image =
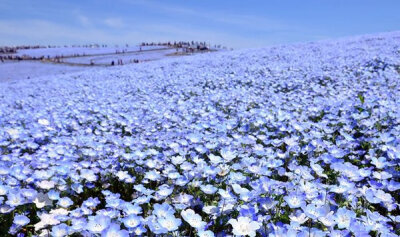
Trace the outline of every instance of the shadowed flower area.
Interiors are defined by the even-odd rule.
[[[399,236],[400,214],[400,32],[394,32],[337,40],[211,53],[118,67],[93,70],[54,76],[0,83],[0,236],[205,236]]]

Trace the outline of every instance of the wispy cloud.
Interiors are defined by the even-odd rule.
[[[116,18],[110,17],[112,18],[107,18],[104,20],[104,24],[110,27],[115,28],[120,28],[124,27],[125,24],[123,20],[121,19],[123,18]]]
[[[91,27],[89,28],[85,28],[57,23],[49,21],[36,19],[31,19],[27,20],[0,20],[0,30],[1,34],[0,41],[0,45],[21,44],[60,44],[83,43],[99,43],[103,42],[107,43],[120,42],[118,39],[121,35],[111,35],[106,31],[100,28]],[[140,35],[132,31],[129,35],[125,35],[126,40],[131,40]]]
[[[229,25],[248,29],[252,30],[267,31],[284,31],[297,28],[293,23],[289,23],[279,20],[271,18],[264,16],[260,16],[243,14],[235,13],[235,14],[208,9],[204,10],[197,10],[176,5],[167,4],[159,2],[155,2],[147,0],[139,0],[135,1],[123,0],[127,3],[137,5],[160,12],[171,15],[182,15],[188,17],[193,17],[207,20],[212,22],[225,24]]]
[[[174,4],[149,0],[119,0],[119,7],[131,7],[142,10],[147,13],[151,13],[155,15],[148,17],[141,14],[124,14],[117,15],[113,12],[98,10],[91,11],[84,7],[63,3],[66,9],[70,9],[69,14],[59,19],[54,7],[48,6],[50,15],[40,15],[36,14],[25,18],[17,18],[6,20],[0,20],[0,44],[30,44],[34,43],[49,44],[92,43],[90,42],[115,44],[132,43],[138,43],[143,41],[192,40],[205,41],[237,48],[244,47],[254,47],[268,44],[277,43],[278,34],[285,35],[295,31],[294,26],[281,21],[258,15],[247,15],[240,12],[232,13],[222,12],[216,9],[201,9]],[[36,8],[30,12],[42,12],[42,7]],[[169,18],[174,19],[169,22]],[[166,20],[161,23],[161,19]],[[262,37],[268,35],[268,38]]]
[[[88,17],[87,17],[83,15],[78,15],[77,18],[79,22],[82,26],[87,26],[85,27],[91,26],[91,22]]]
[[[60,0],[41,0],[33,4],[31,0],[0,0],[0,44],[6,44],[33,43],[38,42],[46,44],[64,44],[93,42],[106,43],[132,43],[144,41],[185,40],[198,40],[218,43],[234,47],[253,47],[279,43],[320,39],[322,35],[328,37],[333,37],[347,35],[354,33],[370,33],[382,30],[397,29],[399,20],[394,8],[375,3],[365,9],[376,17],[368,17],[368,14],[354,14],[350,9],[359,9],[358,4],[348,4],[350,8],[346,10],[335,9],[339,12],[332,13],[331,7],[317,5],[310,7],[310,3],[297,5],[298,9],[293,9],[294,4],[284,1],[275,1],[272,5],[263,0],[249,1],[231,1],[220,2],[209,0],[201,1],[181,0],[177,1],[155,0],[117,0],[112,2],[101,0],[80,1]],[[340,21],[335,20],[338,13],[343,13],[345,18]],[[281,14],[272,13],[279,10],[288,11]],[[348,19],[359,19],[353,23]],[[208,6],[203,2],[209,2]],[[329,6],[335,5],[330,2]]]
[[[189,26],[175,26],[167,24],[142,23],[140,26],[131,28],[127,26],[116,33],[112,34],[100,25],[96,26],[94,23],[91,27],[73,26],[44,20],[34,19],[27,20],[0,20],[0,45],[29,44],[56,44],[95,43],[120,44],[130,43],[131,44],[146,41],[152,41],[156,42],[160,41],[189,40],[196,40],[225,45],[225,42],[229,41],[229,46],[234,47],[238,47],[242,46],[244,41],[256,45],[261,45],[258,40],[250,40],[243,36],[232,37],[230,34],[214,30],[204,29],[194,29]]]

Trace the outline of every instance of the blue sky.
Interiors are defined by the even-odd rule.
[[[291,0],[276,0],[272,1],[262,0],[173,0],[109,0],[0,0],[0,45],[39,44],[74,44],[95,43],[122,44],[126,43],[135,44],[143,41],[192,40],[205,41],[230,47],[239,48],[259,47],[274,44],[309,41],[347,36],[400,30],[400,0],[394,0]]]

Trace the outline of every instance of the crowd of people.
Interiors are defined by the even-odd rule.
[[[141,62],[137,59],[131,59],[127,62],[132,63],[138,63]],[[117,61],[117,65],[124,65],[124,61],[122,59],[118,59]],[[115,65],[115,61],[113,59],[111,62],[111,66],[114,66]],[[91,65],[93,65],[92,63]]]

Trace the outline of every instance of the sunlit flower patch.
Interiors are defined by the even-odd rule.
[[[0,236],[223,236],[395,236],[400,234],[400,55],[399,33],[337,41],[272,47],[259,50],[246,50],[211,54],[73,74],[0,84]]]

